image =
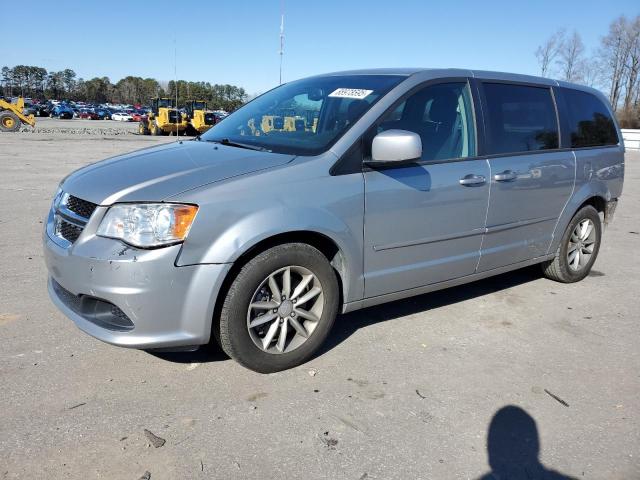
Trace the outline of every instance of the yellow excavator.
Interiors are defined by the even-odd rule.
[[[181,135],[185,133],[188,126],[188,121],[187,116],[176,108],[173,99],[167,98],[153,98],[151,102],[151,111],[139,122],[139,134],[144,135],[163,135],[176,134]]]
[[[196,135],[204,133],[212,127],[216,122],[216,117],[214,113],[208,110],[206,102],[201,100],[194,100],[187,102],[185,108],[189,124],[187,128],[187,135]]]
[[[24,99],[20,96],[16,103],[10,103],[0,97],[0,131],[5,132],[13,132],[18,131],[23,123],[35,127],[35,119],[33,114],[27,116],[24,113]]]

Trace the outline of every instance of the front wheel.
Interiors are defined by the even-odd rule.
[[[554,259],[542,264],[543,272],[546,277],[563,283],[572,283],[584,279],[589,273],[595,261],[600,248],[602,228],[600,216],[594,207],[587,205],[576,213],[565,231]]]
[[[155,120],[154,120],[151,125],[151,134],[154,136],[162,136],[164,132],[163,131],[157,124]]]
[[[339,291],[336,275],[327,258],[315,248],[305,244],[293,243],[274,247],[261,253],[248,262],[240,271],[230,286],[220,314],[219,340],[224,352],[249,369],[263,373],[270,373],[294,367],[307,361],[319,348],[326,338],[333,324],[338,311]]]
[[[0,114],[0,131],[7,132],[14,132],[19,130],[21,126],[21,121],[17,115],[12,112],[8,111],[2,111]]]

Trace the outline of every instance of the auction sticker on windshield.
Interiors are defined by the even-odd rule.
[[[329,93],[328,97],[341,98],[364,99],[374,91],[372,90],[359,89],[349,88],[338,88],[330,94]]]

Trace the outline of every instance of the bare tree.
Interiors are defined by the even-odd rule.
[[[596,58],[590,58],[582,62],[581,71],[582,76],[581,81],[584,85],[591,87],[595,87],[602,84],[603,80],[602,63]]]
[[[634,21],[627,24],[625,40],[626,41],[627,59],[625,63],[625,79],[626,87],[624,101],[624,110],[629,112],[637,99],[639,84],[638,78],[640,70],[640,16],[637,16]]]
[[[537,59],[540,66],[541,76],[546,77],[549,72],[549,68],[556,58],[563,43],[565,31],[563,30],[559,30],[552,35],[541,45],[537,49],[535,53]]]
[[[584,64],[584,56],[585,48],[580,35],[577,31],[574,31],[571,36],[563,40],[558,53],[558,60],[555,62],[558,64],[562,78],[567,81],[577,82],[582,80]]]
[[[610,24],[609,33],[603,38],[599,54],[606,72],[610,85],[609,100],[614,110],[617,109],[624,84],[625,76],[625,67],[628,57],[628,43],[626,40],[627,35],[628,21],[625,16],[621,16]]]

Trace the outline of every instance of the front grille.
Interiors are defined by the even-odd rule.
[[[68,222],[60,217],[59,222],[57,229],[57,234],[62,238],[66,240],[71,243],[74,243],[78,238],[82,232],[83,228]]]
[[[79,198],[74,196],[69,196],[66,202],[66,207],[71,211],[84,218],[89,219],[97,207],[97,205],[93,203]]]
[[[61,195],[59,203],[54,203],[53,217],[49,231],[52,235],[62,240],[61,246],[67,247],[77,241],[98,205],[66,193]]]

